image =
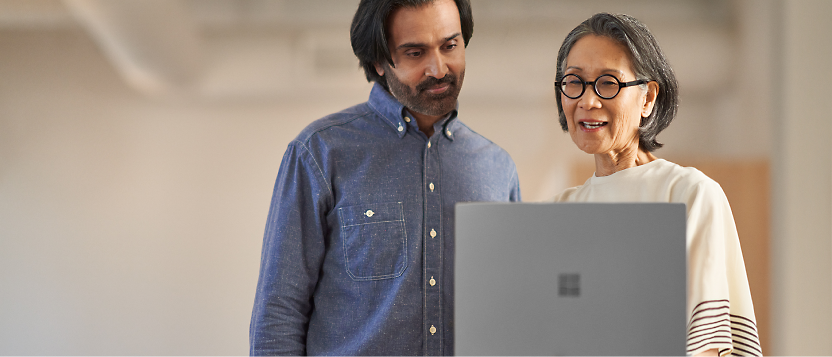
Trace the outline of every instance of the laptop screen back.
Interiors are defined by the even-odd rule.
[[[463,203],[456,207],[455,310],[455,354],[460,355],[685,355],[686,333],[686,295],[685,204],[653,203],[562,203],[540,204],[512,203]]]

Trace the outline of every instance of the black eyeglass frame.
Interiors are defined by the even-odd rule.
[[[609,74],[604,74],[597,77],[595,81],[588,82],[578,75],[576,74],[568,74],[563,76],[560,80],[555,82],[554,84],[556,91],[559,91],[564,94],[567,98],[574,99],[580,98],[585,92],[587,85],[592,85],[595,94],[602,99],[613,99],[619,94],[621,89],[626,87],[644,84],[650,82],[650,80],[644,80],[644,79],[627,82],[622,82],[614,76]],[[618,84],[618,90],[614,95],[607,97],[604,96],[599,93],[598,88],[595,83],[603,77],[609,77],[615,80]],[[582,88],[581,93],[574,97],[568,95],[563,91],[562,87],[565,78],[570,76],[576,77],[582,84]]]

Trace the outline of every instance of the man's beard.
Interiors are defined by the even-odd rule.
[[[421,82],[413,88],[401,82],[387,64],[384,77],[386,80],[391,94],[401,103],[410,110],[421,114],[433,116],[442,116],[455,109],[457,100],[464,77],[464,70],[460,72],[458,76],[449,72],[441,79],[430,77]],[[445,92],[433,95],[426,92],[427,89],[446,83],[450,85]]]

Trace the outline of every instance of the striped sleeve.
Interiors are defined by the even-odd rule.
[[[732,315],[730,309],[730,302],[726,300],[713,300],[702,302],[695,307],[688,325],[687,354],[694,354],[713,349],[718,349],[720,356],[728,355],[743,356],[762,356],[762,350],[760,344],[756,325],[753,320],[737,315]]]
[[[761,356],[762,354],[750,290],[748,283],[739,237],[728,200],[718,183],[702,175],[696,184],[691,185],[687,192],[686,202],[688,206],[688,306],[689,315],[687,352],[694,355],[713,349],[717,350],[720,355]]]

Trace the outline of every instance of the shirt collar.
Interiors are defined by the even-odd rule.
[[[456,108],[438,120],[433,126],[435,134],[440,132],[448,139],[453,141],[453,122],[454,124],[458,112]],[[412,113],[409,112],[407,108],[404,108],[403,115],[406,116],[413,117]],[[411,120],[410,124],[417,130],[419,130],[418,125],[415,121]]]
[[[406,108],[401,103],[379,84],[375,83],[371,91],[368,103],[376,112],[378,112],[385,122],[391,126],[401,139],[407,132],[408,123],[403,119],[407,115]],[[458,102],[455,108],[446,117],[437,122],[434,126],[434,131],[441,131],[446,138],[453,141],[453,124],[456,120],[458,113]],[[415,121],[411,120],[413,125],[416,125]]]

